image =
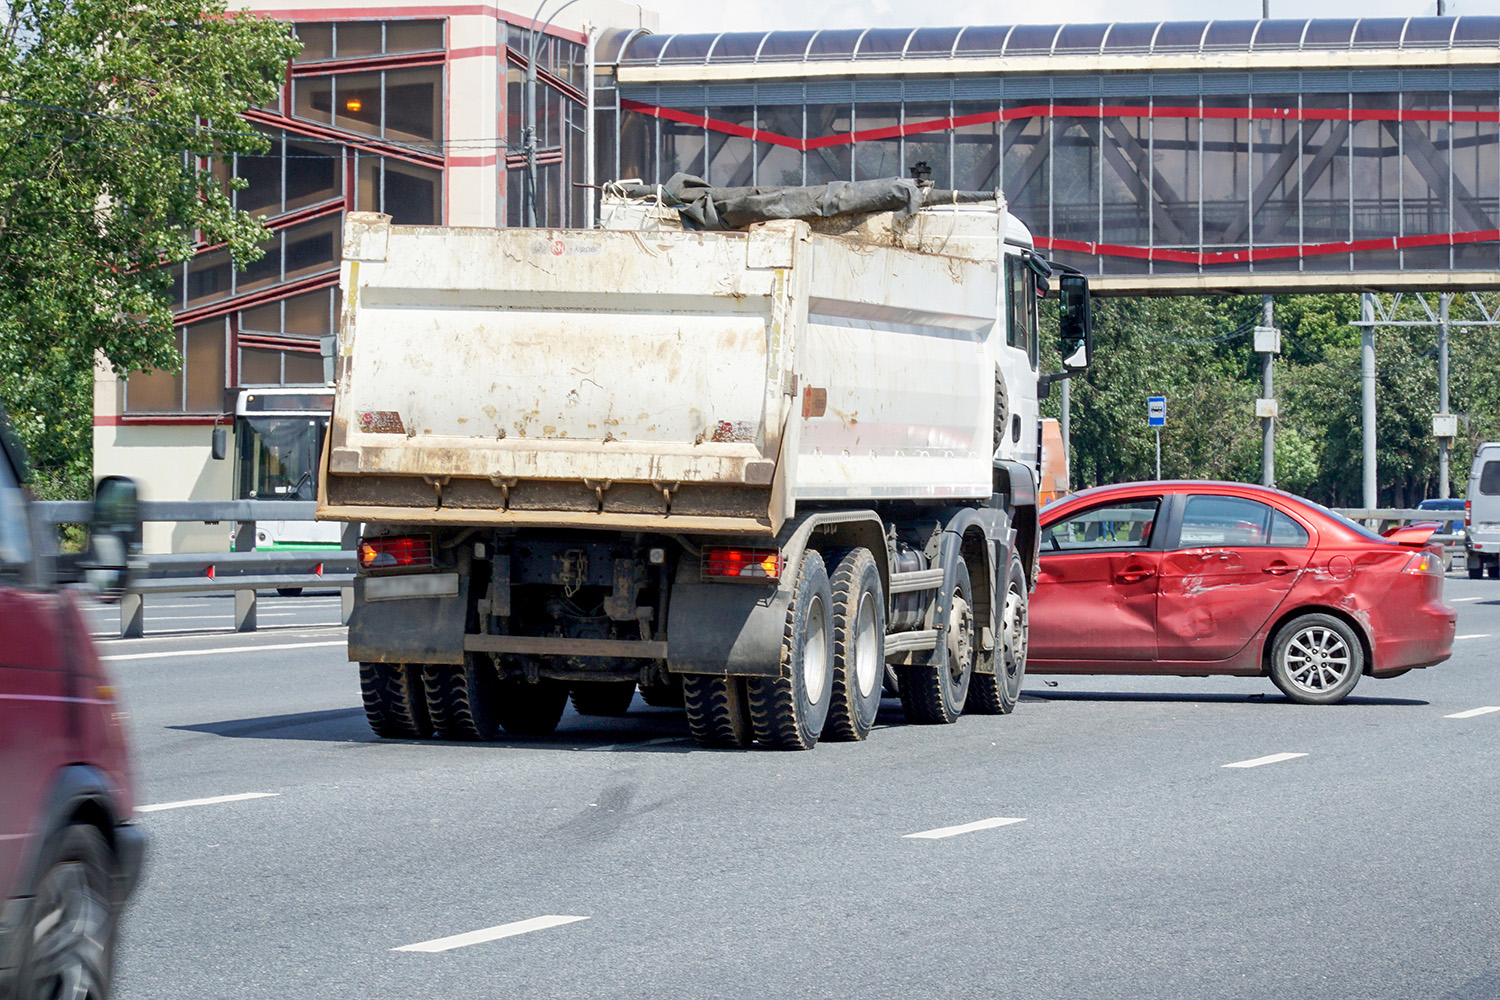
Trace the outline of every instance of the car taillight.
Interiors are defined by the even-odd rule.
[[[779,580],[782,568],[782,559],[779,550],[727,547],[708,547],[703,552],[703,576],[708,577],[772,580]]]
[[[1442,576],[1444,572],[1443,559],[1430,552],[1422,552],[1411,556],[1402,572],[1411,573]]]
[[[426,536],[386,536],[361,539],[358,551],[359,565],[365,569],[380,569],[404,567],[431,567],[433,563],[431,539]]]

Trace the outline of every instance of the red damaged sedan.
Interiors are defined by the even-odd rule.
[[[1441,662],[1450,657],[1457,616],[1442,600],[1444,554],[1441,544],[1428,541],[1436,525],[1410,526],[1381,536],[1315,503],[1275,489],[1236,483],[1180,481],[1129,484],[1084,490],[1043,511],[1039,575],[1031,606],[1028,672],[1041,673],[1268,676],[1291,700],[1312,704],[1333,704],[1346,697],[1364,674],[1382,679]]]

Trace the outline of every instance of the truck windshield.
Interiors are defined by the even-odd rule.
[[[307,501],[316,499],[317,464],[327,419],[302,416],[240,418],[237,437],[239,454],[239,494],[242,499],[278,499]]]

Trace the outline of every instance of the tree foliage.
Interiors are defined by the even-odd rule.
[[[93,367],[97,356],[120,373],[179,366],[167,293],[173,277],[166,265],[183,262],[201,245],[226,244],[238,262],[254,260],[266,233],[258,221],[233,209],[229,194],[207,165],[211,159],[264,151],[269,142],[238,114],[273,98],[297,45],[283,23],[228,12],[222,0],[21,0],[3,8],[0,42],[0,393],[42,476],[66,493],[89,481]]]

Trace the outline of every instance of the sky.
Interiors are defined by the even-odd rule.
[[[647,0],[642,5],[660,13],[662,32],[743,31],[776,28],[794,29],[944,25],[1179,20],[1259,18],[1263,0],[1128,0],[1069,0],[1065,5],[1037,0],[837,0],[707,0]],[[1270,0],[1271,17],[1328,17],[1337,18],[1430,15],[1436,12],[1436,0]],[[1445,0],[1445,14],[1500,15],[1500,0]]]

